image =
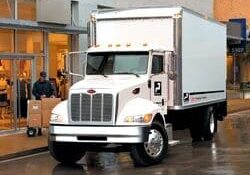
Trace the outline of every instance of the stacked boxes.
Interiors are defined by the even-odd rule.
[[[53,109],[61,100],[60,98],[44,98],[41,100],[42,108],[42,127],[48,128],[49,127],[49,123],[51,114],[51,112]]]
[[[41,110],[42,112],[41,107],[41,101],[37,100],[29,100],[28,103],[28,118],[27,123],[29,127],[36,128],[36,127],[41,128],[42,126],[41,119],[42,121]]]
[[[28,127],[33,128],[40,128],[45,127],[45,128],[49,127],[49,122],[51,114],[52,109],[62,100],[59,98],[44,98],[41,100],[29,100],[28,103]]]

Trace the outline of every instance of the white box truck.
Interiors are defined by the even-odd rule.
[[[217,121],[223,119],[227,112],[226,107],[226,26],[220,23],[182,7],[163,7],[161,8],[143,8],[120,10],[110,10],[94,12],[91,17],[90,28],[90,47],[84,54],[86,63],[82,68],[84,72],[84,78],[70,87],[68,99],[56,106],[52,112],[50,124],[49,147],[50,152],[55,159],[64,163],[70,163],[75,162],[82,158],[86,151],[130,151],[132,157],[136,164],[143,165],[150,165],[160,162],[166,155],[168,144],[173,143],[172,134],[172,123],[174,128],[189,127],[193,140],[210,140],[217,129]]]

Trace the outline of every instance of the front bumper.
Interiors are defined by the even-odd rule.
[[[150,130],[151,129],[147,126],[106,126],[108,127],[100,126],[82,126],[62,125],[50,125],[49,131],[50,133],[49,137],[50,141],[64,142],[68,142],[91,143],[142,143],[148,141],[148,137]]]

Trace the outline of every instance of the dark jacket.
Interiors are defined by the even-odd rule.
[[[53,86],[50,81],[46,80],[42,82],[38,80],[38,81],[35,82],[33,88],[32,93],[36,98],[36,100],[40,100],[42,95],[46,95],[46,97],[49,97],[53,95],[54,94],[54,90]]]

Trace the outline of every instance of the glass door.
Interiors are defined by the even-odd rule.
[[[0,68],[0,84],[2,83],[2,87],[0,86],[0,110],[1,114],[0,121],[0,131],[7,130],[17,130],[23,127],[27,127],[27,102],[31,97],[31,93],[32,85],[34,81],[35,74],[34,69],[35,63],[34,65],[35,59],[27,58],[18,58],[14,57],[9,59],[1,59]],[[2,64],[2,70],[1,72],[1,62]],[[1,89],[2,88],[2,92]]]

